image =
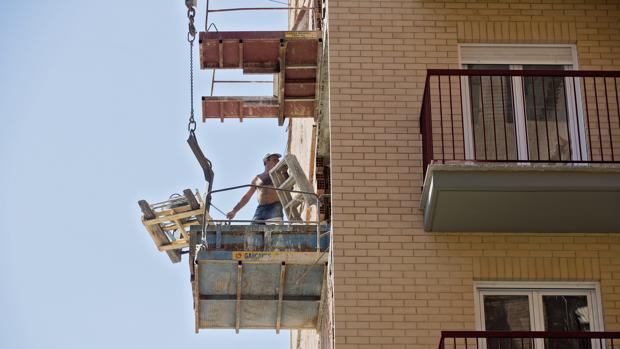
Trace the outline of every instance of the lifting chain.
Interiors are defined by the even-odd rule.
[[[190,115],[188,125],[188,131],[192,136],[196,129],[196,122],[194,116],[194,84],[193,61],[193,45],[196,35],[196,29],[194,24],[194,20],[196,11],[194,7],[194,0],[185,0],[185,4],[187,8],[188,26],[187,40],[189,43],[190,71]]]

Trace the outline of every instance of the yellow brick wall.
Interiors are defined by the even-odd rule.
[[[418,209],[422,182],[422,146],[418,120],[426,68],[458,68],[458,43],[576,43],[580,69],[620,69],[620,2],[575,0],[503,1],[329,0],[333,217],[335,250],[336,340],[338,349],[363,348],[436,348],[439,330],[474,329],[473,281],[478,280],[501,280],[600,281],[605,330],[620,330],[620,236],[600,234],[458,234],[425,233],[422,229],[422,212]]]

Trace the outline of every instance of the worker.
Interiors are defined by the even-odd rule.
[[[226,214],[227,218],[232,220],[238,212],[249,202],[255,191],[258,191],[258,201],[259,205],[256,209],[253,219],[254,222],[263,224],[268,222],[275,223],[283,221],[283,208],[275,189],[259,188],[252,186],[232,210]],[[269,175],[269,171],[279,162],[281,155],[277,153],[268,153],[263,157],[264,172],[255,176],[251,183],[256,186],[269,187],[273,187],[273,183]]]

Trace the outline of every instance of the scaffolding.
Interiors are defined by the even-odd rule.
[[[315,6],[211,9],[207,1],[206,23],[208,23],[209,13],[239,11],[280,10],[297,11],[292,31],[234,31],[230,32],[218,31],[214,24],[206,25],[205,31],[199,33],[200,55],[200,69],[212,69],[211,95],[202,97],[203,121],[209,119],[220,119],[223,123],[224,119],[235,118],[241,121],[245,118],[278,118],[278,125],[283,125],[285,118],[316,118],[318,104],[317,100],[323,44],[320,21],[321,1],[314,1]],[[273,84],[273,96],[213,96],[214,86],[219,83]],[[273,80],[218,80],[215,72],[220,69],[241,69],[244,75],[251,74],[273,74]],[[309,13],[313,13],[313,31],[295,31],[302,18]],[[216,31],[208,31],[211,27]]]
[[[214,174],[210,162],[201,151],[192,128],[193,112],[192,106],[189,144],[203,170],[207,186],[205,195],[188,189],[164,201],[151,204],[144,200],[138,201],[142,214],[142,223],[159,251],[165,252],[173,263],[180,262],[183,254],[188,255],[195,315],[195,330],[220,328],[239,329],[275,329],[277,334],[282,329],[321,329],[329,290],[331,228],[328,222],[320,218],[325,198],[315,192],[295,156],[288,154],[268,173],[274,186],[245,185],[217,190],[212,190]],[[280,126],[288,118],[317,118],[319,87],[323,43],[321,31],[321,0],[297,0],[292,7],[228,8],[211,9],[207,0],[205,30],[199,34],[201,68],[212,70],[210,96],[202,97],[203,120],[212,119],[277,118]],[[218,220],[211,217],[212,200],[212,196],[220,193],[250,187],[275,190],[287,219],[278,223],[250,220]],[[259,11],[264,10],[287,10],[294,21],[291,31],[218,31],[215,24],[209,22],[209,14],[216,12]],[[219,83],[273,84],[273,96],[213,96],[214,86]],[[273,80],[218,80],[215,72],[221,69],[241,69],[244,74],[273,74]],[[187,0],[191,36],[195,3]],[[310,23],[311,31],[296,31],[305,19]]]
[[[241,328],[258,329],[275,329],[278,334],[281,329],[320,329],[326,294],[330,237],[330,226],[320,220],[319,216],[314,220],[302,220],[302,208],[315,207],[315,213],[320,211],[321,199],[311,189],[308,181],[294,156],[289,154],[269,174],[275,187],[268,187],[251,184],[209,191],[203,199],[198,191],[184,190],[182,195],[173,195],[170,199],[152,204],[143,199],[138,202],[143,214],[142,221],[158,250],[167,253],[172,262],[180,262],[182,254],[188,254],[195,314],[195,329],[232,328],[239,332]],[[286,220],[275,224],[263,221],[249,220],[215,220],[209,213],[207,204],[215,194],[250,187],[275,190],[285,206]]]

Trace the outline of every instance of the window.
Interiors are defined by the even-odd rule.
[[[598,285],[593,283],[528,283],[510,282],[500,283],[486,282],[476,284],[476,321],[478,329],[492,331],[558,331],[562,332],[601,331],[602,325]],[[517,349],[542,349],[546,345],[555,349],[591,349],[592,345],[589,340],[566,339],[554,340],[552,347],[540,339],[532,342],[517,340],[502,339],[500,340],[489,340],[487,344],[490,349],[512,348]]]
[[[581,107],[580,94],[580,85],[562,77],[480,76],[472,76],[461,81],[464,94],[463,106],[464,124],[470,126],[465,129],[466,158],[480,160],[509,160],[562,161],[578,160],[579,154],[588,152],[578,149],[579,145],[586,146],[583,120],[578,120],[576,111]],[[576,69],[574,58],[574,48],[570,46],[461,45],[461,63],[463,68],[478,70],[482,69],[517,70],[561,70]],[[582,142],[569,142],[579,137]]]

